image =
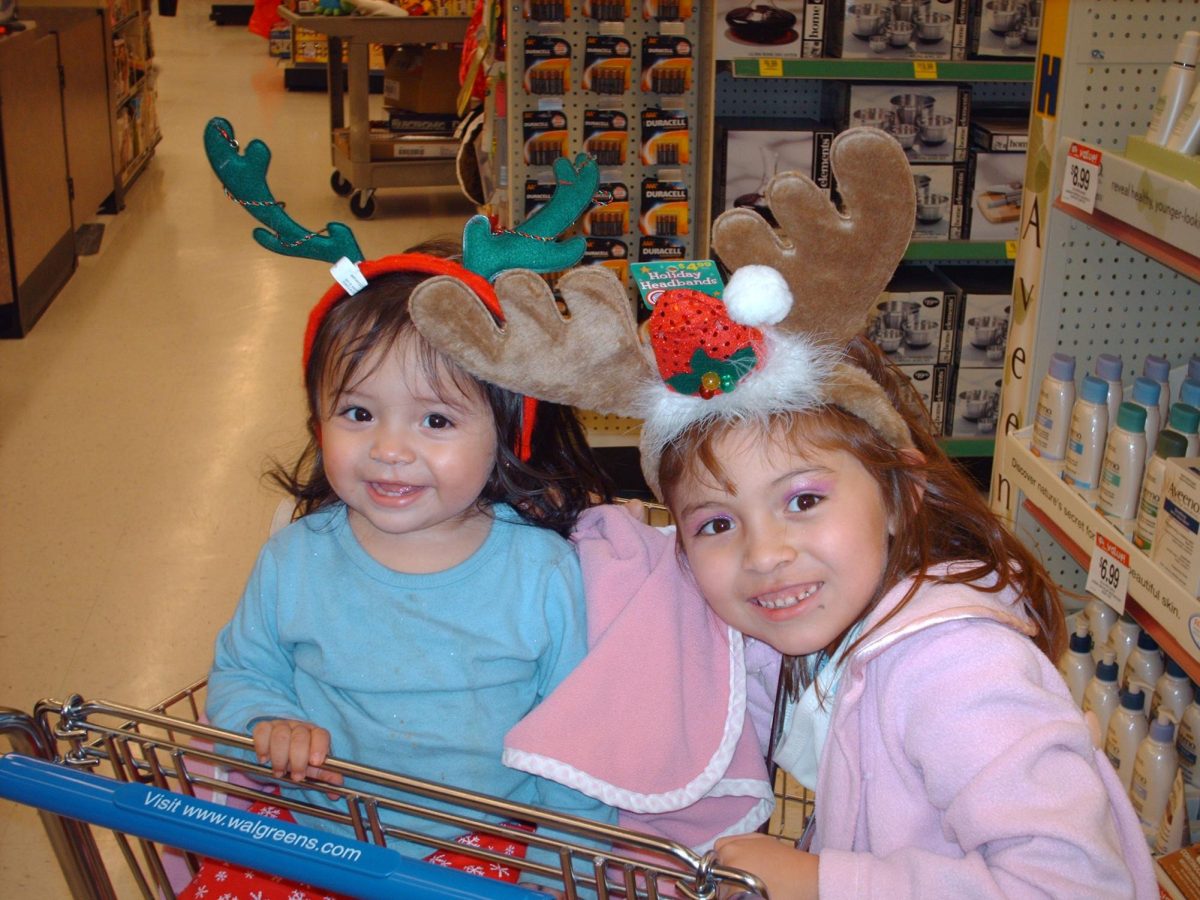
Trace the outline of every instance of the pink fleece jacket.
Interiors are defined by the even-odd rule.
[[[875,631],[847,660],[819,767],[813,852],[819,853],[819,889],[822,900],[1067,897],[1124,900],[1158,897],[1150,856],[1131,805],[1106,757],[1092,743],[1088,727],[1053,664],[1027,637],[1033,630],[1008,593],[995,594],[960,585],[926,585],[898,615]],[[910,584],[905,582],[887,594],[868,619],[866,629],[892,609]]]
[[[774,801],[764,762],[763,747],[753,721],[756,708],[767,717],[761,728],[768,731],[771,701],[762,685],[777,680],[778,654],[759,644],[748,671],[744,637],[720,621],[709,609],[690,580],[680,571],[672,538],[613,507],[600,507],[584,513],[572,538],[579,551],[588,605],[589,654],[557,688],[505,736],[504,764],[563,783],[620,809],[620,825],[668,838],[703,852],[721,835],[752,831],[770,816]]]

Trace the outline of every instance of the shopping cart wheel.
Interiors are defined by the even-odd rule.
[[[368,219],[372,217],[375,211],[376,207],[373,191],[367,191],[361,190],[353,193],[350,200],[350,209],[354,216],[361,219]]]
[[[331,174],[330,183],[333,191],[339,196],[345,197],[350,195],[353,191],[353,185],[336,170]]]

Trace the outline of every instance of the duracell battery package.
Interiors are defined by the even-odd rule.
[[[629,276],[629,257],[628,248],[624,241],[612,238],[590,237],[586,241],[586,247],[583,263],[589,265],[600,265],[610,269],[616,274],[623,284],[627,284]]]
[[[583,0],[583,10],[585,17],[600,21],[620,22],[625,20],[630,16],[629,0]]]
[[[620,110],[586,109],[584,113],[584,150],[594,158],[600,167],[625,165],[629,140],[628,115]]]
[[[570,91],[571,44],[561,36],[531,35],[524,39],[524,89],[529,94],[541,96],[561,96]]]
[[[539,22],[564,22],[571,14],[571,5],[570,0],[525,0],[524,7],[524,17],[528,20]]]
[[[693,81],[692,45],[685,37],[658,34],[645,36],[642,47],[642,68],[641,87],[643,91],[665,95],[682,95],[691,90]]]
[[[686,237],[689,233],[689,215],[688,188],[686,183],[648,178],[642,180],[639,228],[640,234],[671,238],[679,236]]]
[[[688,243],[686,239],[648,235],[644,235],[639,238],[639,261],[646,262],[661,260],[682,260],[688,258]]]
[[[527,219],[550,200],[556,187],[556,183],[550,182],[546,183],[533,179],[526,179],[524,193],[524,206],[525,214],[523,218]]]
[[[612,35],[590,35],[586,37],[584,70],[582,81],[583,88],[598,94],[611,95],[623,95],[628,91],[631,83],[632,57],[632,46],[626,38]]]
[[[643,0],[642,4],[643,18],[648,21],[686,21],[693,15],[693,0]]]
[[[569,139],[567,116],[562,110],[525,110],[523,115],[524,159],[527,165],[542,166],[551,166],[558,157],[567,156]]]
[[[630,230],[630,209],[628,188],[625,184],[616,182],[601,182],[598,187],[595,199],[582,218],[583,233],[588,236],[603,237],[621,237]]]
[[[642,164],[660,166],[676,166],[687,165],[690,161],[690,137],[688,129],[688,118],[685,111],[655,108],[645,108],[641,114],[640,157]]]

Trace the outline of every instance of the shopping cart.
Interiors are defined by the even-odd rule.
[[[464,852],[462,844],[386,823],[386,812],[397,812],[471,833],[518,840],[546,852],[521,860],[472,846],[469,851],[482,865],[514,866],[569,898],[693,898],[766,897],[765,885],[749,874],[716,865],[712,854],[701,855],[670,841],[333,759],[325,766],[372,789],[313,785],[336,796],[329,808],[312,804],[292,793],[275,794],[272,787],[285,785],[253,759],[251,739],[200,723],[204,682],[200,681],[147,710],[79,697],[40,701],[31,714],[0,708],[0,734],[15,751],[0,757],[0,796],[37,808],[74,897],[111,899],[118,896],[90,825],[108,828],[143,898],[174,898],[180,877],[168,875],[173,852],[186,882],[207,856],[355,897],[422,898],[527,898],[538,895],[517,884],[509,884],[411,859],[385,847],[389,839],[414,842],[435,851]],[[258,801],[353,829],[357,841],[300,825],[230,813]],[[536,826],[535,832],[513,831],[514,820]]]

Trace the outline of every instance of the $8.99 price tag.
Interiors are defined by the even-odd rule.
[[[1092,554],[1086,586],[1086,590],[1105,602],[1119,613],[1124,612],[1129,576],[1129,553],[1102,535],[1096,534],[1096,549]]]
[[[1101,151],[1073,142],[1068,149],[1061,194],[1062,201],[1090,213],[1094,212],[1102,154]]]

